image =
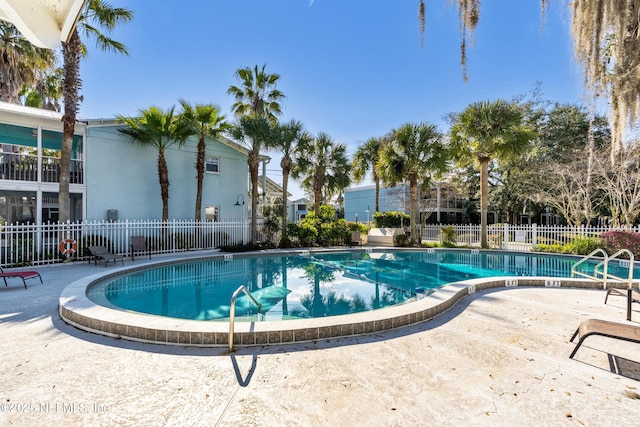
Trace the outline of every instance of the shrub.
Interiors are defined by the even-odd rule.
[[[410,237],[406,234],[396,234],[395,236],[394,234],[394,239],[396,246],[400,247],[404,247],[408,246],[409,238]]]
[[[410,226],[410,216],[404,213],[400,212],[374,212],[373,217],[374,224],[376,228],[399,228],[406,227]]]
[[[336,219],[332,221],[321,223],[317,242],[322,246],[337,245],[349,244],[351,235],[344,220],[345,219]]]
[[[532,251],[536,252],[555,253],[565,253],[563,247],[564,249],[564,245],[560,244],[546,244],[542,243],[532,247]]]
[[[542,243],[532,247],[532,251],[539,252],[582,255],[586,255],[592,252],[596,249],[604,247],[601,239],[592,237],[575,237],[573,240],[566,244],[561,244],[557,243],[551,244],[546,244]]]
[[[370,228],[364,223],[348,222],[346,222],[347,227],[350,232],[357,231],[358,231],[364,234],[367,234]]]
[[[350,243],[351,232],[345,220],[336,216],[335,209],[328,205],[321,205],[318,213],[312,212],[296,224],[289,224],[287,228],[289,238],[297,240],[300,245],[305,246],[322,245],[320,246],[341,245]]]
[[[634,254],[634,258],[640,256],[640,234],[629,231],[607,231],[601,235],[602,241],[603,239],[605,249],[610,255],[622,249],[628,249]]]
[[[309,221],[304,222],[304,218],[300,223],[292,224],[287,225],[288,232],[287,233],[289,237],[297,240],[301,246],[311,246],[315,244],[318,235],[318,231],[314,224]]]
[[[444,246],[455,246],[457,233],[454,228],[453,226],[443,226],[441,229],[441,236],[442,242]]]
[[[281,231],[281,216],[278,215],[276,211],[270,208],[268,209],[266,208],[262,211],[265,218],[263,224],[263,231],[268,242],[273,242],[277,234]]]
[[[577,237],[567,244],[568,253],[580,255],[586,255],[590,253],[599,248],[603,248],[603,243],[601,239],[592,237]]]
[[[281,238],[279,243],[278,246],[279,248],[284,249],[290,248],[294,247],[294,244],[292,240],[287,236]]]

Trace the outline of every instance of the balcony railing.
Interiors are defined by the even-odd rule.
[[[37,156],[24,154],[2,153],[0,156],[0,178],[8,180],[31,181],[35,182],[38,181],[38,161]],[[59,182],[60,170],[60,159],[53,157],[43,157],[41,182]],[[83,164],[82,160],[72,160],[70,167],[70,184],[83,184]]]

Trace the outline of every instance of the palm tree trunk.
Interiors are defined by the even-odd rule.
[[[201,207],[202,201],[202,193],[205,164],[206,146],[205,141],[203,136],[199,140],[197,148],[197,160],[196,164],[197,174],[197,191],[195,205],[195,215],[194,217],[196,221],[202,221],[202,211]]]
[[[283,167],[283,183],[282,187],[283,189],[282,198],[283,202],[282,211],[282,238],[287,238],[287,229],[286,231],[287,223],[287,193],[288,183],[289,169]]]
[[[380,185],[380,181],[379,177],[376,175],[374,176],[375,188],[375,212],[379,212],[379,201]]]
[[[417,184],[417,179],[414,174],[409,178],[410,190],[410,245],[412,246],[416,243],[417,229],[417,207],[418,203]]]
[[[159,182],[161,190],[162,205],[162,221],[164,222],[168,221],[169,214],[168,210],[169,192],[169,186],[170,184],[168,176],[168,168],[165,156],[163,151],[159,151],[158,160],[158,170]]]
[[[0,100],[4,101],[5,102],[10,102],[11,97],[9,87],[10,86],[4,83],[0,83]]]
[[[79,76],[79,71],[81,52],[81,42],[76,28],[72,33],[68,42],[63,44],[64,73],[63,88],[64,97],[63,136],[61,151],[58,200],[59,218],[59,222],[67,222],[70,218],[70,200],[69,189],[71,156],[75,127],[75,123],[79,106],[79,98],[78,94],[81,83]]]
[[[256,244],[257,240],[257,211],[259,190],[258,185],[259,156],[258,150],[253,150],[249,153],[248,162],[251,184],[251,244]]]
[[[314,172],[313,188],[314,194],[314,210],[317,216],[319,214],[319,209],[322,202],[322,192],[324,184],[324,171],[317,168]]]
[[[481,237],[481,248],[488,248],[487,237],[487,224],[488,202],[488,166],[489,160],[484,158],[480,160],[480,167],[481,171],[480,182],[481,204]]]

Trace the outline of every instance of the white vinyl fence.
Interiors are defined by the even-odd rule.
[[[540,226],[535,224],[527,225],[494,224],[488,226],[488,245],[493,248],[515,251],[531,251],[533,247],[539,244],[566,244],[578,237],[598,237],[606,231],[628,231],[640,233],[640,227],[619,228],[597,227]],[[449,225],[456,231],[456,244],[473,247],[480,247],[480,225]],[[427,225],[422,228],[422,241],[427,242],[442,242],[442,237],[441,229],[447,225]]]
[[[80,260],[88,258],[87,246],[105,246],[111,253],[130,256],[130,236],[144,236],[152,254],[169,253],[210,249],[250,242],[250,221],[197,222],[192,220],[152,221],[125,221],[112,222],[102,221],[59,224],[0,225],[0,267],[59,263],[65,259]],[[536,244],[565,244],[577,237],[599,237],[603,232],[617,230],[640,232],[640,228],[576,227],[495,224],[488,227],[488,243],[492,248],[516,251],[531,251]],[[480,247],[480,225],[450,225],[456,231],[456,244],[472,247]],[[422,228],[421,235],[424,242],[440,242],[442,225],[427,225]],[[258,241],[264,241],[266,237],[260,231]]]
[[[86,259],[88,255],[86,248],[90,246],[105,246],[110,252],[127,256],[130,251],[130,236],[144,236],[148,246],[154,254],[218,248],[222,246],[242,244],[250,242],[250,221],[242,221],[200,222],[191,220],[153,221],[126,221],[114,222],[82,222],[62,224],[44,224],[6,225],[0,227],[0,266],[11,266],[45,264],[59,262],[67,258],[78,260]]]

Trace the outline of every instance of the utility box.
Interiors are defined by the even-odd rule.
[[[107,221],[111,222],[115,222],[118,221],[118,211],[116,210],[107,210]]]

